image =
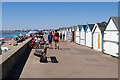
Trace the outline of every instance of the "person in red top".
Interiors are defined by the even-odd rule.
[[[58,45],[59,41],[59,34],[56,29],[55,32],[53,36],[54,38],[55,45],[55,49],[59,49],[59,43]]]

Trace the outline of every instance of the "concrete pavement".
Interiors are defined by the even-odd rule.
[[[52,49],[48,50],[47,58],[48,62],[46,63],[40,63],[39,59],[40,58],[35,56],[32,54],[36,51],[34,49],[32,50],[24,67],[20,76],[20,78],[117,78],[118,76],[118,60],[109,56],[103,54],[90,49],[86,47],[81,46],[74,43],[62,42],[60,42],[60,50]],[[57,63],[53,63],[57,61],[59,62]]]
[[[47,52],[47,63],[42,63],[40,62],[40,58],[34,55],[35,49],[32,49],[32,50],[26,59],[26,62],[24,62],[24,67],[23,65],[20,71],[22,72],[19,72],[19,77],[18,75],[17,77],[22,78],[117,78],[118,76],[118,59],[112,57],[101,53],[86,47],[84,47],[74,43],[64,42],[60,42],[60,49],[48,49]],[[21,65],[21,61],[20,61],[15,69],[12,73],[14,73],[18,74],[16,73],[18,72],[20,67],[17,67]],[[14,75],[9,77],[15,77],[17,76],[15,74]],[[25,57],[25,55],[23,58],[24,61]]]

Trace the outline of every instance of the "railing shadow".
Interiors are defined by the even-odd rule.
[[[58,63],[58,61],[55,56],[51,56],[50,59],[51,57],[51,62],[54,63]]]
[[[58,61],[56,57],[54,56],[49,56],[51,57],[47,57],[46,56],[45,61],[42,61],[40,58],[40,63],[58,63]],[[50,61],[46,60],[49,58],[50,58]]]
[[[32,49],[29,48],[26,52],[27,53],[24,53],[21,57],[16,63],[14,67],[12,69],[8,74],[9,75],[5,76],[7,77],[2,80],[14,79],[12,80],[18,80],[24,67],[29,56]]]

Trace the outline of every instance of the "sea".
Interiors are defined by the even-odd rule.
[[[26,32],[4,32],[0,33],[0,38],[3,37],[6,39],[14,38],[12,37],[14,36],[19,36],[19,34],[27,35],[26,34],[28,33]]]

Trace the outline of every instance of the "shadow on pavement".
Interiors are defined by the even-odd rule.
[[[58,63],[58,61],[55,56],[51,56],[50,59],[51,57],[51,62],[54,63]]]
[[[40,58],[40,63],[48,63],[47,58],[47,57],[43,60],[44,59]]]
[[[44,61],[41,59],[40,58],[40,63],[58,63],[58,61],[56,57],[54,56],[50,56],[52,57],[46,57]],[[50,61],[49,61],[46,59],[50,58]]]
[[[72,50],[69,48],[60,48],[60,50],[64,50],[64,51],[68,50]]]
[[[24,67],[27,60],[31,51],[31,49],[28,49],[26,53],[24,53],[21,57],[16,63],[15,65],[9,73],[5,79],[6,80],[11,79],[18,80]]]

